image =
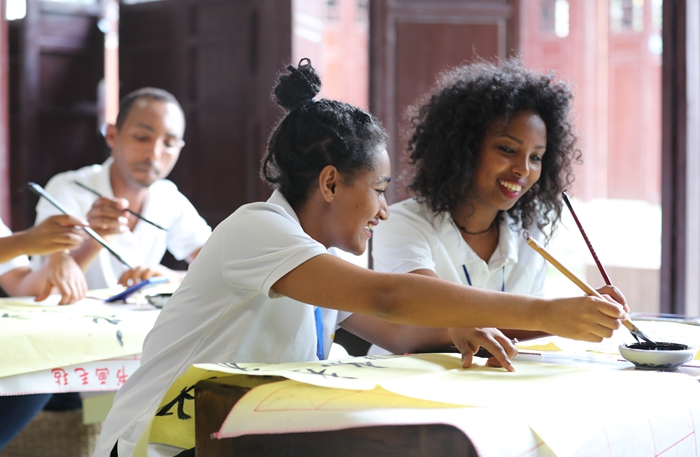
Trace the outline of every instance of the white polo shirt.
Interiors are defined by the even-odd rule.
[[[0,276],[1,276],[15,269],[25,266],[29,266],[29,260],[27,256],[21,255],[10,260],[6,262],[0,264]],[[12,235],[12,231],[0,220],[0,237],[6,237]]]
[[[211,229],[185,196],[180,193],[175,184],[168,180],[158,180],[149,187],[149,196],[142,209],[141,215],[167,229],[167,233],[139,219],[133,231],[115,236],[109,244],[133,267],[150,264],[159,264],[167,249],[177,260],[182,260],[204,245],[211,233]],[[106,197],[114,197],[110,180],[110,170],[113,161],[110,157],[104,164],[88,166],[78,170],[61,173],[53,177],[45,187],[46,192],[53,197],[70,215],[85,219],[97,196],[72,182],[76,180]],[[110,288],[116,286],[119,278],[128,268],[106,250],[102,249],[85,274],[89,289]],[[61,212],[44,199],[40,198],[36,208],[37,215],[36,224]],[[35,269],[41,262],[41,258],[31,258]]]
[[[522,235],[524,230],[511,227],[513,221],[506,213],[499,226],[500,234],[498,245],[488,262],[480,258],[464,240],[449,213],[434,215],[427,205],[419,203],[414,198],[390,205],[390,217],[375,228],[373,236],[373,248],[372,253],[375,270],[383,272],[406,273],[421,269],[433,270],[441,279],[468,285],[467,273],[472,286],[497,291],[504,289],[506,292],[537,296],[543,296],[547,266],[545,260],[528,245]],[[543,233],[535,226],[527,229],[531,236],[542,244],[544,239]]]
[[[140,367],[119,391],[112,409],[104,424],[95,455],[107,457],[118,438],[120,456],[130,456],[140,436],[154,414],[169,386],[194,363],[211,362],[258,362],[275,363],[317,360],[316,351],[317,340],[313,306],[281,296],[270,289],[278,280],[304,262],[316,256],[329,253],[325,247],[304,232],[295,213],[281,193],[275,191],[268,201],[242,206],[218,226],[193,263],[182,284],[163,309],[154,327],[145,340]],[[322,308],[324,328],[324,353],[328,354],[332,342],[331,333],[351,314]]]

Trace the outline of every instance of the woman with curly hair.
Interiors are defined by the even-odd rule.
[[[320,79],[306,59],[298,67],[288,66],[289,72],[281,75],[274,92],[278,104],[288,112],[271,134],[261,174],[275,189],[268,201],[244,205],[219,224],[191,266],[185,278],[160,315],[144,343],[140,367],[120,389],[102,431],[95,457],[131,457],[171,384],[194,363],[299,362],[325,359],[338,326],[395,351],[426,351],[450,344],[461,330],[448,331],[446,327],[499,326],[541,330],[588,341],[599,341],[620,327],[623,307],[591,296],[552,300],[480,290],[425,276],[381,273],[361,268],[332,255],[327,249],[335,247],[357,254],[363,253],[375,227],[389,217],[384,192],[391,178],[384,130],[373,116],[353,106],[333,100],[314,100],[320,88]],[[516,349],[506,340],[489,348],[510,372],[514,369],[509,359]],[[152,442],[148,455],[191,456],[195,452]]]
[[[561,216],[562,205],[561,194],[573,181],[572,164],[580,157],[569,116],[573,96],[567,85],[548,75],[525,69],[516,58],[494,63],[481,60],[442,73],[434,89],[423,97],[413,110],[412,131],[408,146],[410,169],[408,189],[415,197],[391,206],[392,218],[376,228],[373,249],[374,268],[379,271],[398,273],[417,273],[489,290],[543,296],[547,262],[526,244],[521,232],[526,231],[539,241],[549,240]],[[515,337],[522,339],[542,334],[509,330],[507,337],[497,329],[474,329],[470,342],[474,351],[490,341],[502,341]],[[623,296],[611,286],[599,290],[615,296],[624,304]],[[471,362],[470,354],[465,354],[465,366]]]

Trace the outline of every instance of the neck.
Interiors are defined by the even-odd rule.
[[[113,194],[115,198],[122,198],[129,201],[129,209],[139,213],[141,212],[144,203],[149,194],[149,187],[137,187],[131,186],[124,180],[121,178],[113,164],[110,171],[110,182]]]
[[[455,223],[462,233],[474,236],[487,233],[495,227],[498,214],[498,210],[489,211],[476,205],[467,204],[463,204],[451,211],[451,215]]]
[[[332,235],[328,229],[332,227],[333,219],[328,213],[329,207],[323,200],[312,193],[305,202],[299,205],[293,206],[295,212],[305,233],[318,242],[325,246],[327,249],[333,245],[332,240]]]
[[[499,234],[498,224],[495,222],[499,211],[487,211],[483,208],[472,206],[463,205],[451,212],[454,221],[459,230],[461,236],[464,240],[481,259],[488,262],[498,246]]]

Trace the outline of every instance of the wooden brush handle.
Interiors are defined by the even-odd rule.
[[[602,295],[596,290],[580,278],[555,258],[543,247],[527,234],[526,239],[527,244],[531,247],[549,262],[558,270],[580,288],[586,294],[603,299]],[[622,324],[630,330],[637,330],[635,325],[630,320],[629,314],[625,313],[622,319]]]

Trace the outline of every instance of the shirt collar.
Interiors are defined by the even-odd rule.
[[[449,214],[446,212],[435,216],[433,223],[439,237],[452,257],[455,264],[469,263],[475,260],[481,260],[467,243],[463,239],[458,228]],[[522,234],[522,229],[512,229],[513,219],[504,211],[499,226],[499,243],[489,263],[490,268],[500,268],[504,265],[509,264],[517,264],[519,257],[519,241]]]
[[[282,193],[278,190],[274,190],[272,194],[267,201],[268,202],[282,207],[296,222],[300,224],[300,220],[291,206]]]
[[[523,230],[519,228],[515,229],[512,226],[514,221],[507,212],[502,212],[503,216],[499,228],[499,242],[496,250],[492,256],[491,260],[495,266],[500,266],[508,264],[517,264],[519,257],[519,244]]]

